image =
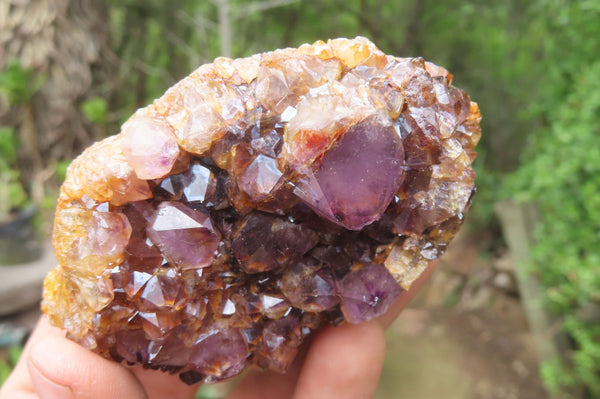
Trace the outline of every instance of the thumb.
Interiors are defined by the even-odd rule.
[[[148,398],[138,379],[128,370],[120,365],[109,361],[60,336],[49,336],[42,338],[33,344],[27,359],[27,365],[31,381],[35,390],[41,399],[74,399],[115,398],[119,397],[130,398]]]

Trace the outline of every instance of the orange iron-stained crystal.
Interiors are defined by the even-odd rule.
[[[386,55],[367,39],[359,37],[318,42],[238,59],[220,58],[197,69],[148,106],[137,111],[123,126],[121,133],[91,146],[69,166],[56,213],[53,241],[59,264],[45,279],[43,309],[53,323],[67,330],[70,338],[108,359],[178,374],[184,383],[215,382],[235,376],[250,366],[284,373],[309,335],[326,324],[359,323],[380,316],[444,251],[462,223],[474,190],[474,149],[480,137],[480,110],[465,92],[451,85],[452,77],[445,69],[418,58],[399,58]]]

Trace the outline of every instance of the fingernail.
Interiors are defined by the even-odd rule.
[[[28,366],[31,379],[36,391],[41,399],[74,399],[75,397],[73,392],[69,386],[62,385],[51,380],[30,360],[28,362]]]

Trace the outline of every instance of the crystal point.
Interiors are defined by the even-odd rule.
[[[373,264],[368,264],[359,270],[348,274],[344,278],[341,282],[340,293],[342,302],[341,309],[345,317],[348,322],[355,324],[370,320],[383,314],[395,300],[401,292],[401,288],[387,269],[383,265]]]
[[[179,149],[174,135],[170,126],[163,121],[157,118],[153,118],[136,113],[123,127],[123,151],[128,161],[134,169],[137,176],[142,179],[152,179],[161,177],[167,174],[173,166],[179,154]]]
[[[404,172],[404,158],[402,142],[400,137],[392,126],[386,126],[374,118],[368,118],[349,128],[337,145],[327,152],[316,170],[307,172],[308,176],[300,180],[294,192],[320,215],[351,230],[358,230],[380,218],[400,186]]]
[[[199,164],[193,164],[184,177],[185,180],[183,192],[188,202],[200,201],[201,202],[205,200],[212,176],[212,174],[210,170],[204,166]]]
[[[160,204],[149,224],[147,232],[150,239],[160,250],[164,257],[174,264],[183,268],[197,268],[209,266],[213,260],[220,238],[220,233],[215,229],[208,213],[192,209],[178,202],[167,202]]]

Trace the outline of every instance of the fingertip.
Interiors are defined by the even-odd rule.
[[[160,399],[164,398],[175,399],[183,399],[194,398],[197,390],[202,384],[187,385],[181,380],[177,374],[171,374],[159,370],[145,369],[139,365],[128,368],[132,372],[145,388],[149,399]]]
[[[268,370],[252,370],[248,371],[226,399],[258,399],[267,398],[272,399],[289,398],[293,395],[304,360],[307,354],[309,341],[305,341],[299,352],[293,362],[284,374]]]
[[[72,392],[71,385],[69,380],[70,374],[65,372],[64,368],[60,363],[68,363],[68,360],[63,358],[65,353],[63,340],[64,338],[51,335],[42,337],[32,343],[27,355],[26,364],[35,387],[40,396],[44,389],[37,389],[35,378],[41,383],[40,387],[48,382],[60,387],[66,387]],[[71,362],[77,362],[77,358],[73,358]],[[68,347],[66,353],[72,352]]]
[[[107,360],[60,336],[49,336],[41,338],[31,346],[27,360],[27,365],[32,383],[40,398],[107,398],[111,397],[148,398],[140,383],[129,370],[116,363]]]
[[[318,334],[311,346],[298,382],[294,397],[296,399],[312,398],[312,399],[338,397],[349,398],[365,398],[373,396],[377,387],[383,364],[385,353],[385,338],[383,328],[379,322],[372,321],[356,325],[347,324],[339,327],[327,327]]]
[[[76,398],[70,386],[63,385],[54,381],[50,378],[30,359],[27,359],[27,365],[31,381],[35,390],[39,395],[41,399],[69,399]]]
[[[46,317],[42,317],[28,340],[18,361],[11,374],[0,388],[0,398],[4,399],[27,398],[35,398],[39,397],[35,390],[29,368],[29,362],[31,347],[41,339],[45,337],[53,336],[64,337],[65,332],[55,327],[51,326]]]

